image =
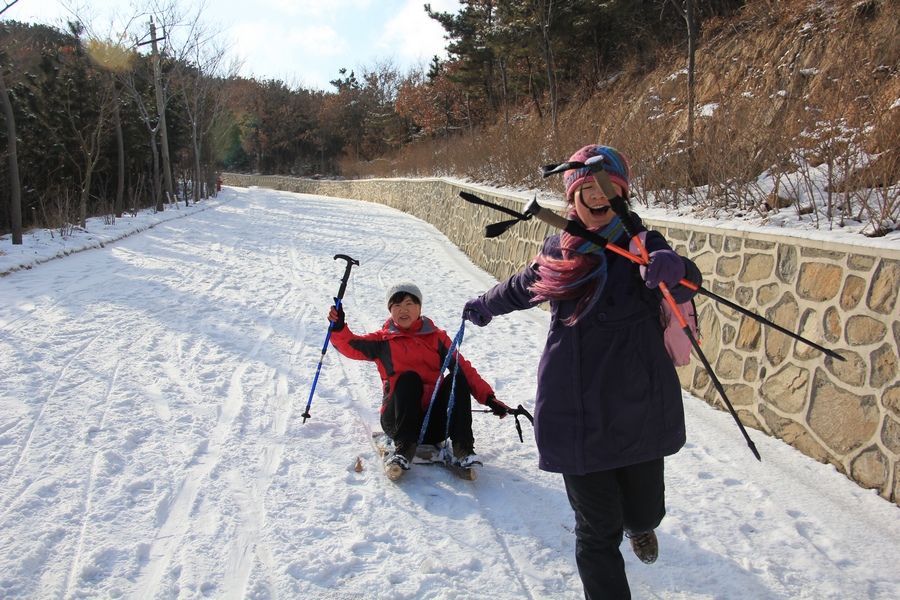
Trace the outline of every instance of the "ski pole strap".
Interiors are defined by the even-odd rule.
[[[443,378],[443,373],[448,367],[454,351],[458,352],[458,348],[462,341],[465,327],[465,319],[463,319],[460,328],[453,340],[443,363],[435,385],[423,423],[417,443],[422,445],[425,435],[433,406]],[[447,432],[449,428],[450,417],[453,405],[456,377],[459,366],[459,362],[457,359],[454,369],[450,398],[448,404],[448,419]],[[444,439],[450,436],[446,435]]]

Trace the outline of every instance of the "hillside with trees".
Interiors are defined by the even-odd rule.
[[[331,91],[309,90],[280,81],[239,78],[210,26],[197,14],[178,13],[175,3],[154,16],[158,29],[188,31],[177,41],[160,36],[155,50],[144,22],[115,37],[93,34],[85,23],[71,23],[68,30],[4,21],[0,30],[1,94],[5,100],[0,179],[0,234],[37,226],[61,230],[83,225],[85,218],[180,202],[196,202],[214,192],[219,172],[228,171],[319,177],[455,176],[495,186],[558,191],[540,177],[539,165],[565,160],[579,146],[598,141],[616,146],[630,157],[635,175],[634,194],[637,202],[751,211],[800,205],[797,187],[814,185],[812,172],[827,172],[828,218],[852,218],[868,223],[871,236],[896,230],[900,212],[900,6],[892,0],[608,0],[461,0],[458,13],[442,13],[422,8],[446,30],[448,58],[404,73],[388,59],[336,74]],[[777,182],[774,191],[763,191],[757,183],[762,176]]]

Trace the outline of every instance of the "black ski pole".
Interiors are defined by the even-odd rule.
[[[709,290],[683,278],[679,283],[732,309],[811,347],[836,360],[847,361],[838,353],[799,335]],[[569,162],[556,165],[548,165],[541,168],[544,177],[575,168],[590,168],[603,192],[607,197],[613,210],[618,214],[623,206],[627,209],[626,201],[619,197],[602,167],[602,156],[592,158],[585,162]],[[609,248],[638,263],[641,259],[623,249],[620,253],[615,246]],[[572,231],[568,232],[574,235],[584,237]],[[565,226],[554,225],[565,230]]]
[[[706,289],[687,280],[683,279],[679,282],[689,288],[756,320],[761,323],[812,347],[837,360],[846,361],[844,357],[785,328]],[[614,212],[622,219],[626,229],[631,225],[630,219],[627,223],[623,215],[628,215],[628,207],[626,201],[618,195],[612,185],[608,175],[602,168],[603,156],[592,157],[584,164],[590,168],[602,190],[607,197]],[[644,251],[639,239],[636,244]],[[645,261],[648,256],[644,256]]]
[[[333,329],[335,323],[331,322],[329,325],[322,351],[315,374],[313,383],[305,411],[302,415],[304,424],[310,416],[310,408],[324,359]],[[340,308],[350,274],[353,265],[359,265],[360,262],[344,254],[338,254],[334,256],[334,260],[341,259],[347,261],[345,272],[342,278],[338,293],[335,299],[335,308]]]
[[[514,217],[514,219],[491,224],[485,226],[485,238],[491,238],[497,237],[519,222],[529,220],[532,216],[523,214],[498,204],[487,201],[473,194],[464,191],[460,191],[459,196],[468,202],[479,205],[488,207]]]
[[[520,403],[517,408],[508,410],[505,414],[511,414],[514,416],[516,429],[521,442],[524,443],[522,428],[519,419],[520,416],[524,416],[533,426],[534,421],[533,417]],[[494,414],[494,410],[490,408],[485,409],[473,409],[472,413],[489,413]]]

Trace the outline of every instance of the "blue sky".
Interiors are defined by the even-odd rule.
[[[231,56],[242,61],[241,75],[263,79],[276,78],[290,84],[332,91],[329,81],[338,77],[340,68],[359,71],[359,67],[373,65],[375,61],[391,60],[404,71],[419,64],[427,64],[433,55],[445,56],[443,30],[439,24],[428,17],[423,8],[426,1],[437,11],[454,11],[460,6],[457,0],[258,0],[205,0],[204,23],[221,28],[231,45]],[[142,12],[151,0],[20,0],[2,15],[4,19],[59,25],[74,14],[92,17],[97,31],[110,31],[111,15],[128,16]],[[181,0],[183,9],[196,11],[199,1]]]

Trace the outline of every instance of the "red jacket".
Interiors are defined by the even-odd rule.
[[[394,387],[397,377],[405,371],[415,371],[421,376],[424,386],[422,409],[427,410],[444,361],[452,341],[445,331],[437,328],[429,318],[421,317],[409,330],[403,331],[388,318],[381,330],[361,336],[353,334],[347,326],[331,335],[330,341],[341,354],[355,360],[365,360],[375,362],[382,380],[383,393],[382,410]],[[459,367],[465,375],[477,402],[484,404],[489,395],[494,395],[493,389],[482,378],[471,364],[459,354]]]

